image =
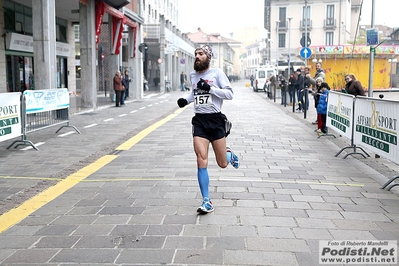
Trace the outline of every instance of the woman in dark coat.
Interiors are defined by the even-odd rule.
[[[345,89],[347,93],[356,96],[358,95],[362,96],[366,96],[366,94],[361,84],[356,78],[354,74],[348,73],[350,74],[345,75],[345,80],[346,82]]]
[[[122,81],[122,77],[120,71],[117,71],[113,79],[113,85],[116,96],[116,107],[117,107],[121,106],[122,100],[121,95],[124,88],[123,89]]]

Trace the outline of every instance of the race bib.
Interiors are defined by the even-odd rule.
[[[212,104],[212,99],[211,94],[207,92],[203,92],[201,93],[197,91],[194,94],[194,105],[196,108],[203,107],[210,107]]]

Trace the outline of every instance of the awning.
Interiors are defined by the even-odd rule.
[[[99,35],[101,32],[101,28],[102,20],[104,12],[106,12],[112,16],[112,21],[113,25],[112,30],[112,40],[111,53],[116,54],[120,54],[120,48],[122,39],[123,27],[124,24],[128,25],[131,29],[133,34],[133,38],[131,41],[131,46],[132,54],[129,56],[135,57],[136,53],[136,44],[138,24],[132,20],[127,17],[120,11],[101,1],[96,2],[96,45],[99,41]]]

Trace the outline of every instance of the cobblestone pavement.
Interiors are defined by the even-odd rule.
[[[232,132],[227,141],[240,158],[240,168],[218,169],[211,148],[209,170],[211,179],[210,192],[216,211],[206,215],[197,215],[196,210],[201,201],[196,176],[196,161],[192,146],[191,128],[192,106],[182,109],[177,109],[176,100],[185,92],[175,91],[166,94],[150,93],[141,101],[130,101],[122,108],[111,107],[94,110],[71,110],[70,123],[78,128],[82,134],[78,134],[72,129],[66,128],[55,134],[56,128],[50,128],[28,134],[28,139],[39,146],[40,152],[24,147],[5,149],[12,141],[0,142],[0,265],[263,265],[319,265],[319,240],[399,240],[399,189],[383,190],[379,187],[399,170],[397,165],[383,158],[350,156],[345,159],[333,156],[350,141],[341,137],[318,138],[311,123],[316,117],[314,108],[310,108],[305,120],[303,115],[266,98],[265,93],[256,93],[245,87],[246,80],[233,83],[236,99],[224,103],[224,112],[233,123]],[[384,93],[386,98],[396,99],[395,93]]]

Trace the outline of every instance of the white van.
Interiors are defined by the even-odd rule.
[[[270,75],[272,74],[275,76],[276,76],[277,70],[275,67],[270,66],[268,67],[260,67],[256,69],[255,74],[255,78],[253,88],[254,91],[256,92],[260,90],[263,90],[265,93],[267,89],[266,82]]]

